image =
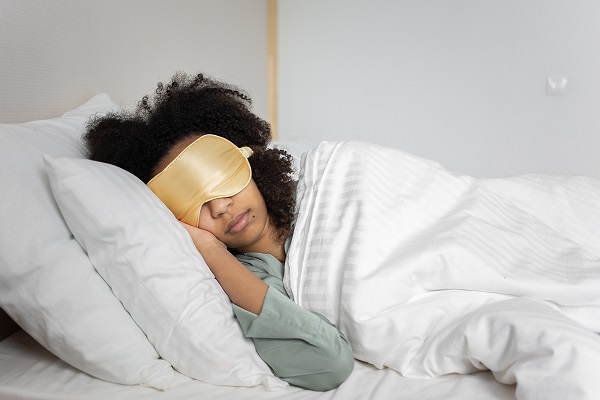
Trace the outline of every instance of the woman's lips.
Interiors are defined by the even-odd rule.
[[[231,220],[227,226],[225,234],[226,233],[236,233],[240,231],[246,226],[248,222],[249,210],[245,212],[238,215]]]

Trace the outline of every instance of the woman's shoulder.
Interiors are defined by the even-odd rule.
[[[257,275],[265,274],[274,277],[278,279],[283,280],[284,265],[271,254],[252,252],[247,252],[245,253],[234,253],[235,258],[246,266],[249,270]],[[265,279],[261,277],[261,279]]]

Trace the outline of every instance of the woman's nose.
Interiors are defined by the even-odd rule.
[[[211,200],[208,204],[209,204],[213,218],[218,218],[222,215],[226,213],[228,208],[232,204],[232,200],[229,196],[224,198],[219,198]]]

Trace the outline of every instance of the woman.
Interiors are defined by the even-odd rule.
[[[267,123],[249,111],[250,98],[234,87],[199,75],[193,77],[177,73],[168,85],[159,84],[153,99],[145,97],[134,113],[114,113],[91,121],[85,138],[91,159],[116,165],[134,174],[148,185],[184,225],[207,264],[233,303],[234,311],[246,336],[252,338],[258,353],[276,375],[294,385],[315,390],[329,390],[341,384],[351,373],[354,363],[350,346],[344,336],[321,315],[309,312],[290,300],[283,286],[283,266],[294,213],[295,183],[292,178],[291,156],[281,150],[269,149],[270,129]]]

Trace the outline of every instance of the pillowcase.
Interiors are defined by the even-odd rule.
[[[141,384],[161,389],[169,388],[174,376],[174,371],[167,361],[159,359],[158,354],[101,277],[97,274],[84,251],[72,235],[61,215],[51,191],[44,165],[43,154],[83,157],[84,153],[80,137],[88,118],[97,113],[104,113],[117,106],[103,93],[93,98],[80,107],[58,118],[18,124],[0,124],[0,187],[2,191],[0,200],[0,306],[31,336],[62,360],[100,379],[123,384]]]
[[[187,232],[163,203],[137,177],[113,165],[79,159],[46,157],[47,169],[54,195],[65,218],[75,237],[86,250],[93,264],[163,358],[168,361],[179,371],[192,378],[218,385],[245,386],[259,386],[271,390],[285,387],[287,383],[274,376],[270,369],[258,355],[251,340],[244,337],[242,330],[233,313],[231,302],[208,268]]]

